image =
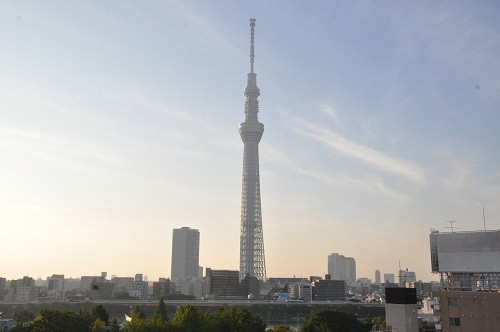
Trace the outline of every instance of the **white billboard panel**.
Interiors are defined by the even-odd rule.
[[[481,232],[438,233],[438,232],[431,234],[431,244],[433,235],[435,239],[434,245],[437,250],[434,254],[437,254],[437,264],[440,272],[500,272],[500,231],[485,231]]]

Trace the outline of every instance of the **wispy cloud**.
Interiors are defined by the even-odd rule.
[[[352,177],[345,174],[333,174],[330,172],[323,171],[317,168],[301,165],[297,161],[293,161],[283,150],[262,141],[261,146],[262,157],[266,159],[282,166],[294,172],[326,184],[343,188],[354,188],[378,192],[401,200],[407,200],[407,197],[396,190],[392,189],[381,180],[373,177],[368,177],[361,179]]]
[[[335,109],[326,103],[324,102],[319,102],[318,105],[319,110],[326,115],[331,119],[337,124],[339,123],[339,121],[337,113]]]
[[[311,138],[343,154],[356,159],[364,163],[375,167],[384,171],[403,176],[414,181],[422,183],[426,181],[422,170],[415,166],[407,162],[387,155],[370,147],[359,144],[351,141],[332,130],[323,127],[312,123],[304,119],[296,117],[291,128],[297,134]]]

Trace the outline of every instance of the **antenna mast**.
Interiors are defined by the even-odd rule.
[[[250,20],[251,33],[250,40],[250,72],[253,73],[254,73],[254,56],[255,58],[254,51],[254,33],[255,21],[257,21],[253,18],[251,19]]]
[[[485,220],[485,213],[484,204],[483,207],[483,223],[484,231],[486,231]]]
[[[447,220],[449,221],[444,221],[450,223],[450,224],[451,225],[444,228],[449,228],[452,233],[454,232],[453,222],[454,224],[455,220],[454,220]]]

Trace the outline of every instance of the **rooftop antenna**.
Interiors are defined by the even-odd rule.
[[[399,262],[399,267],[398,276],[400,288],[402,285],[402,280],[401,282],[402,277],[402,273],[400,259]]]
[[[450,223],[450,224],[451,225],[444,228],[449,228],[452,233],[453,233],[455,228],[453,226],[453,222],[454,224],[455,220],[447,220],[449,221],[444,221]]]
[[[485,213],[484,204],[483,207],[483,223],[484,231],[486,231],[485,220]]]

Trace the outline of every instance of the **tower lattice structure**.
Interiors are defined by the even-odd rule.
[[[258,121],[258,112],[259,110],[258,99],[260,92],[256,82],[256,75],[254,72],[254,35],[255,19],[250,19],[250,72],[247,76],[247,85],[244,92],[246,98],[245,107],[245,121],[239,125],[239,132],[244,145],[242,184],[241,215],[240,250],[240,280],[248,275],[262,280],[266,280],[266,273],[261,206],[258,145],[261,139],[264,129],[264,125]]]

